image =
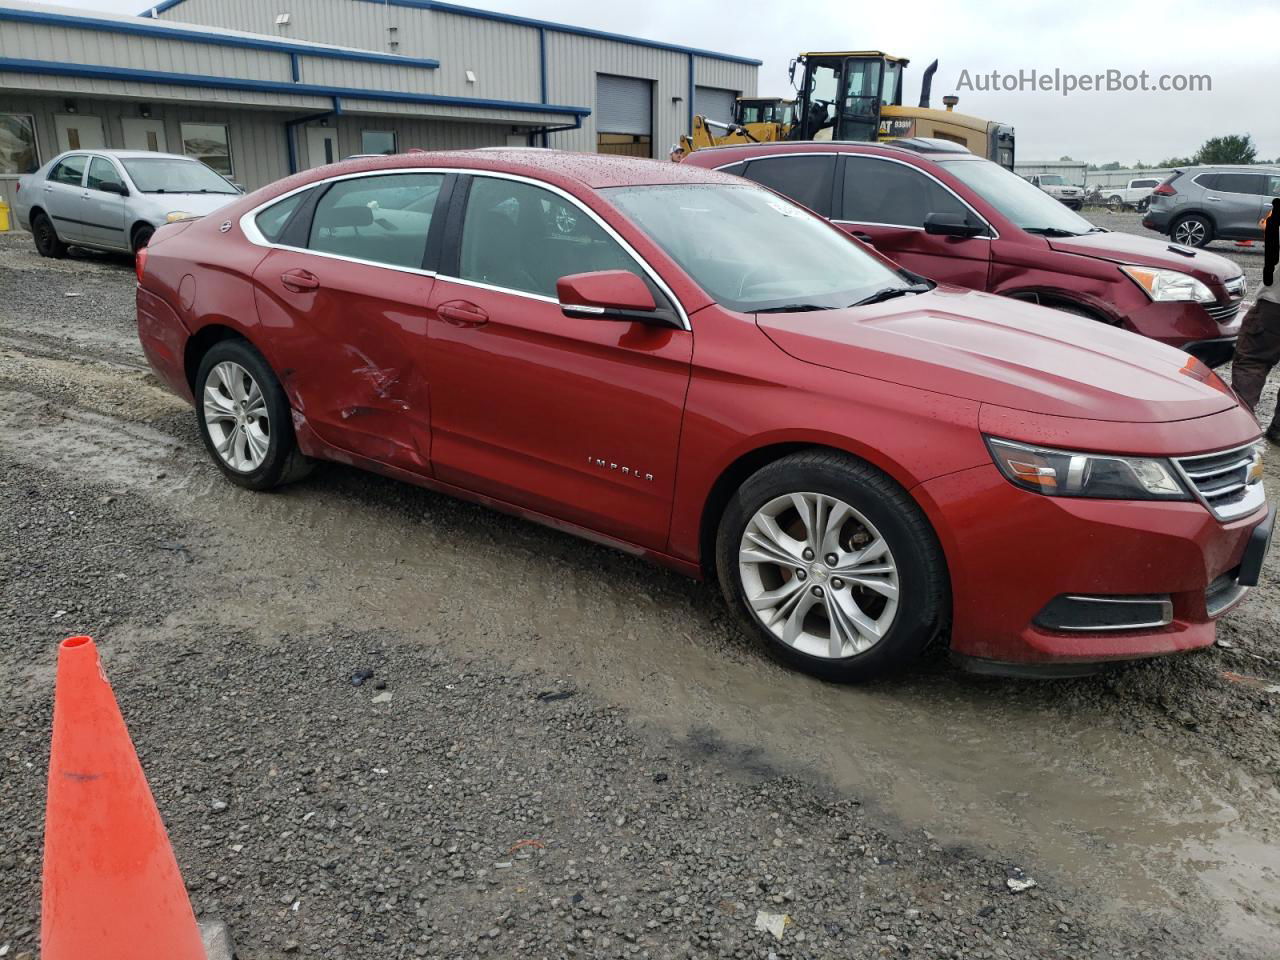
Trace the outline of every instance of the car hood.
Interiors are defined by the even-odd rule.
[[[956,288],[940,287],[932,292],[868,307],[798,313],[757,315],[758,326],[781,350],[802,361],[855,374],[1033,413],[1097,420],[1146,423],[1167,422],[1210,415],[1234,407],[1237,399],[1207,367],[1175,348],[1097,322],[1010,299]]]
[[[1235,263],[1217,254],[1180,246],[1176,249],[1187,251],[1188,255],[1172,252],[1168,241],[1121,232],[1101,232],[1077,237],[1049,238],[1049,245],[1054,250],[1122,263],[1170,269],[1190,274],[1203,281],[1215,281],[1222,283],[1240,274],[1241,270]]]
[[[142,194],[150,207],[160,212],[161,217],[171,212],[185,212],[200,216],[211,213],[239,199],[241,194],[186,193],[167,193],[160,194]]]

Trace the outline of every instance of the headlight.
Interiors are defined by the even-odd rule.
[[[166,223],[172,223],[184,220],[193,219],[198,215],[184,211],[174,211],[166,214]]]
[[[1119,268],[1144,290],[1152,300],[1157,302],[1188,301],[1203,303],[1214,303],[1217,299],[1205,284],[1192,276],[1174,270],[1147,268],[1135,266],[1122,266]]]
[[[1190,500],[1191,496],[1178,479],[1171,465],[1165,459],[1125,457],[1104,454],[1089,454],[1045,448],[989,437],[985,439],[997,467],[1015,485],[1041,494],[1056,496],[1138,500]]]

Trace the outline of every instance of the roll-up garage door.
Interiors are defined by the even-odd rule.
[[[600,131],[641,135],[650,135],[652,131],[652,108],[651,81],[647,80],[600,74],[597,80],[596,128]]]
[[[604,74],[598,74],[597,79],[597,92],[595,114],[598,152],[647,157],[652,157],[652,81]]]
[[[694,105],[694,113],[725,124],[733,121],[737,95],[735,91],[711,87],[697,86],[695,90]]]

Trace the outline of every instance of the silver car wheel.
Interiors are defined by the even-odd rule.
[[[212,368],[205,382],[203,397],[204,420],[215,449],[226,465],[237,472],[249,473],[259,468],[265,460],[270,447],[270,421],[265,397],[251,374],[239,364],[231,361],[222,361]]]
[[[782,642],[807,655],[827,659],[842,659],[866,652],[882,640],[895,619],[899,598],[898,569],[890,548],[875,526],[845,501],[814,492],[800,492],[774,498],[757,511],[744,529],[739,552],[739,574],[746,600],[760,623]]]
[[[1175,229],[1173,240],[1177,243],[1190,246],[1198,246],[1204,241],[1205,233],[1204,224],[1196,220],[1190,220],[1179,223]]]

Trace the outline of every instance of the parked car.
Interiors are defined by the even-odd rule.
[[[156,228],[170,221],[209,214],[243,193],[237,186],[200,161],[180,155],[145,151],[93,150],[61,153],[32,174],[20,176],[14,208],[19,223],[32,233],[38,253],[47,257],[63,257],[68,246],[132,253],[146,245]]]
[[[1250,166],[1204,166],[1177,170],[1155,189],[1143,222],[1144,227],[1168,236],[1176,243],[1192,247],[1204,247],[1214,240],[1261,240],[1263,235],[1260,221],[1270,207],[1272,199],[1280,195],[1280,167]]]
[[[976,669],[1080,672],[1101,661],[1168,653],[1212,644],[1215,618],[1255,584],[1272,525],[1260,479],[1259,425],[1211,370],[1168,346],[1013,300],[924,282],[788,200],[747,181],[685,164],[532,150],[475,151],[366,159],[306,172],[237,200],[215,217],[163,226],[137,259],[140,343],[161,380],[195,406],[198,429],[214,462],[234,484],[261,491],[303,476],[315,460],[336,460],[519,514],[699,576],[714,577],[745,626],[783,661],[831,680],[860,679],[912,661],[948,623],[951,650]],[[426,219],[382,219],[370,202],[409,187],[436,198]]]
[[[1153,190],[1160,185],[1161,179],[1157,177],[1143,177],[1129,180],[1125,187],[1099,187],[1098,190],[1109,207],[1120,208],[1126,206],[1133,206],[1140,212],[1147,208]]]
[[[1027,181],[1071,209],[1079,210],[1083,207],[1085,192],[1082,186],[1070,184],[1062,175],[1050,174],[1028,175],[1023,178]]]
[[[1238,334],[1247,281],[1238,265],[1222,256],[1176,248],[1147,237],[1104,230],[1051,200],[1025,180],[944,140],[916,139],[876,145],[851,143],[785,143],[757,144],[698,151],[682,162],[738,174],[780,191],[824,216],[909,270],[937,281],[1033,302],[1123,328],[1186,350],[1213,367],[1230,360]]]

